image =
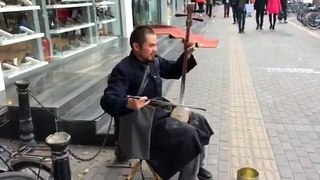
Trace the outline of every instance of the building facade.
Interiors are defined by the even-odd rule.
[[[30,0],[30,4],[15,4],[16,1],[6,0],[2,0],[0,11],[0,59],[1,65],[0,80],[0,84],[8,82],[11,78],[15,78],[29,73],[52,63],[60,63],[71,59],[75,56],[111,42],[120,37],[128,38],[134,27],[139,25],[162,24],[168,24],[170,19],[175,13],[183,11],[183,1],[175,0],[69,0]]]

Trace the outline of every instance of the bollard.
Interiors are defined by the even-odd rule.
[[[56,132],[56,133],[49,135],[45,140],[46,144],[50,147],[52,155],[53,176],[53,179],[58,180],[71,180],[71,174],[69,158],[68,145],[70,141],[70,135],[64,132]]]
[[[237,180],[258,180],[259,178],[259,172],[253,168],[249,167],[245,167],[240,169],[237,171]]]
[[[20,137],[19,137],[21,141],[20,147],[27,145],[35,145],[36,143],[33,132],[34,129],[31,115],[30,111],[29,92],[28,85],[29,87],[29,82],[22,80],[20,80],[15,82],[16,87],[17,87],[19,106],[19,127]]]

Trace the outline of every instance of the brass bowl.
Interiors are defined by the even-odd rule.
[[[259,178],[259,172],[253,168],[249,167],[245,167],[240,169],[237,171],[237,180],[258,180]]]

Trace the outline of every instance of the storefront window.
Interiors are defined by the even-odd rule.
[[[155,0],[133,0],[132,2],[133,14],[133,18],[134,26],[145,25],[154,24],[158,24],[160,21],[160,13],[159,2]]]
[[[6,80],[28,72],[52,62],[58,62],[63,59],[69,59],[78,54],[103,44],[107,44],[122,35],[121,27],[120,4],[119,0],[33,0],[27,1],[5,0],[0,0],[1,4],[0,11],[0,61],[1,69],[4,79]],[[148,0],[148,7],[152,5]],[[145,12],[151,13],[148,8]]]
[[[45,35],[40,32],[37,13],[36,12],[41,8],[34,4],[23,4],[17,3],[13,1],[5,1],[8,3],[3,3],[0,9],[0,55],[1,69],[4,79],[8,79],[47,64],[43,58],[43,50],[41,42],[41,38]]]

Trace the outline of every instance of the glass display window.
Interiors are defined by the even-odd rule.
[[[42,13],[46,15],[43,20],[44,22],[42,28],[50,42],[51,55],[54,60],[67,58],[73,55],[87,50],[96,46],[98,42],[96,42],[93,34],[95,23],[92,19],[93,4],[91,0],[47,0],[46,2],[42,2],[43,9]]]
[[[99,43],[105,43],[115,39],[121,35],[120,22],[120,12],[119,3],[118,1],[104,0],[96,0],[95,3],[96,22],[97,22],[96,31]]]
[[[46,64],[43,53],[42,43],[42,38],[44,37],[44,33],[41,33],[38,21],[38,16],[37,12],[41,8],[36,4],[35,0],[5,0],[1,2],[0,15],[0,53],[1,69],[2,69],[4,78],[11,78]]]
[[[160,13],[161,15],[160,8],[160,1],[156,0],[134,0],[132,1],[133,15],[133,20],[134,26],[146,25],[155,24],[159,24],[160,22]]]

